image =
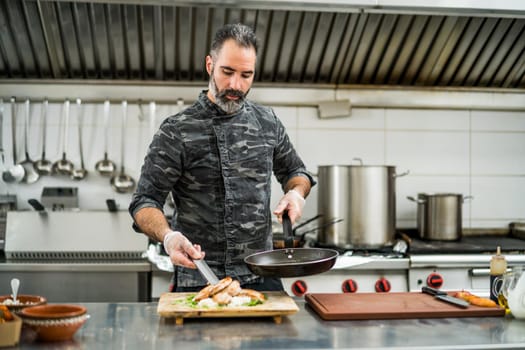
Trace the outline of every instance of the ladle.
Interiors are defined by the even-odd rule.
[[[47,124],[48,104],[48,100],[44,100],[41,110],[42,110],[42,151],[40,160],[35,161],[34,165],[37,172],[41,175],[50,175],[52,172],[52,167],[53,163],[45,158],[46,156],[46,134]]]
[[[11,281],[11,285],[13,302],[15,305],[17,301],[18,292],[20,283],[19,279],[15,278],[14,277]]]
[[[3,124],[4,108],[3,99],[0,99],[0,158],[2,173],[6,171],[5,164],[5,159],[3,143]]]
[[[10,99],[11,105],[11,117],[12,139],[13,165],[7,170],[2,173],[2,178],[4,182],[9,183],[20,182],[24,178],[25,172],[24,167],[17,163],[16,140],[16,121],[17,117],[16,112],[16,102],[14,97]]]
[[[66,100],[64,104],[64,129],[62,143],[62,158],[53,164],[53,173],[62,175],[66,175],[70,176],[72,173],[74,168],[74,164],[66,158],[66,149],[68,141],[69,114],[70,105],[70,101]]]
[[[122,101],[122,109],[123,113],[122,118],[122,126],[121,149],[121,166],[120,173],[112,177],[110,180],[111,187],[118,193],[124,193],[132,191],[135,187],[135,180],[130,176],[125,173],[124,159],[125,147],[125,129],[127,121],[127,101]]]
[[[88,172],[85,168],[84,163],[83,151],[82,134],[82,130],[83,114],[83,109],[80,98],[76,100],[77,106],[78,130],[79,149],[80,157],[80,169],[74,169],[71,175],[71,179],[76,180],[81,180],[87,177]]]
[[[114,162],[108,159],[108,138],[109,120],[110,102],[106,100],[104,103],[104,121],[105,143],[104,158],[95,164],[95,169],[100,175],[105,176],[112,176],[115,172],[116,166]]]
[[[25,172],[24,176],[21,182],[29,184],[35,183],[40,177],[38,173],[35,169],[33,162],[29,157],[28,142],[28,133],[30,113],[30,101],[28,98],[25,102],[25,111],[24,134],[24,147],[25,159],[19,164],[23,166]]]

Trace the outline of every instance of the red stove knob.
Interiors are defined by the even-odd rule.
[[[391,289],[391,285],[389,281],[385,278],[383,277],[379,279],[378,279],[375,284],[375,291],[379,293],[385,292],[389,292]]]
[[[308,288],[306,282],[302,280],[297,280],[292,284],[291,289],[294,295],[300,297],[304,295],[307,292]]]
[[[353,293],[357,292],[358,286],[356,281],[352,279],[346,279],[342,284],[342,291],[345,293]]]
[[[442,276],[438,273],[435,273],[435,272],[428,275],[426,282],[429,287],[436,288],[440,288],[442,285],[444,281]]]

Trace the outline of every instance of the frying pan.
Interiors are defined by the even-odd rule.
[[[291,222],[286,211],[283,215],[283,227],[285,242],[285,248],[255,253],[246,257],[244,260],[250,270],[255,274],[260,276],[283,277],[293,277],[306,276],[321,273],[327,271],[334,266],[339,252],[331,249],[311,248],[293,248],[293,235]]]

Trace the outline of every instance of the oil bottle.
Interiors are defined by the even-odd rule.
[[[496,255],[493,255],[490,261],[490,299],[498,303],[498,295],[500,290],[502,286],[503,279],[503,275],[507,269],[507,262],[505,258],[501,253],[501,249],[499,245],[497,248]]]

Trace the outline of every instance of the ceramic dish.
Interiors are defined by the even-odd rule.
[[[47,299],[41,296],[31,295],[18,295],[16,304],[13,301],[12,296],[8,295],[3,295],[5,296],[0,296],[0,304],[3,304],[7,306],[9,310],[15,313],[19,313],[24,308],[36,306],[43,305],[47,303]]]
[[[36,332],[38,340],[47,341],[62,341],[71,339],[79,328],[85,323],[89,316],[85,307],[79,305],[65,304],[48,304],[44,305],[24,308],[20,313],[24,323]]]

